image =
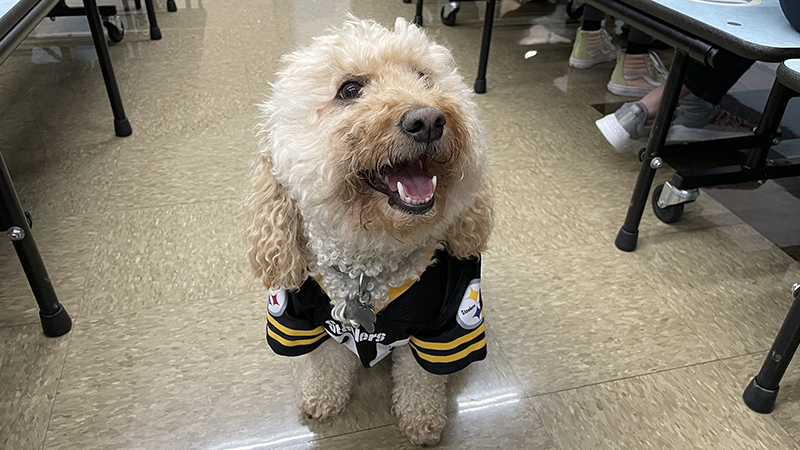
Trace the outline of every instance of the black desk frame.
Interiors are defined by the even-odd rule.
[[[769,160],[768,156],[771,146],[780,142],[779,125],[789,100],[800,95],[780,82],[780,77],[775,81],[768,101],[754,136],[724,139],[666,146],[667,133],[676,108],[690,57],[712,68],[732,56],[731,52],[616,0],[586,0],[589,4],[624,20],[631,25],[675,47],[675,54],[647,145],[640,153],[642,164],[624,223],[615,240],[616,247],[624,251],[634,251],[637,245],[639,227],[656,171],[666,162],[681,162],[682,157],[703,152],[713,151],[736,157],[741,150],[749,150],[745,158],[733,164],[720,165],[710,168],[677,171],[669,184],[685,196],[681,199],[665,202],[670,185],[665,185],[659,200],[654,198],[654,207],[663,209],[683,207],[683,203],[693,201],[700,187],[796,176],[800,175],[800,159]],[[655,206],[658,201],[664,202]]]
[[[496,0],[486,0],[486,6],[482,36],[481,51],[480,50],[478,73],[474,85],[474,92],[480,94],[486,93],[486,75],[493,23],[494,14],[495,12]],[[413,23],[419,26],[423,25],[422,11],[424,0],[417,0],[415,16]],[[402,0],[406,3],[411,3],[411,0]],[[466,1],[479,1],[477,0],[463,0]]]
[[[0,153],[0,229],[11,239],[38,305],[40,318],[44,334],[51,337],[64,336],[71,328],[72,322],[70,316],[59,301],[31,231],[32,224],[23,209],[3,157]],[[125,113],[108,50],[96,0],[83,0],[85,10],[114,117],[114,128],[117,136],[124,137],[132,134],[132,128]],[[0,40],[0,64],[18,46],[56,5],[59,0],[41,0],[31,7],[10,29]],[[153,0],[145,0],[149,8]]]

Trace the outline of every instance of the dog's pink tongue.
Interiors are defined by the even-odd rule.
[[[433,183],[431,178],[417,163],[406,163],[397,167],[390,167],[385,170],[389,183],[389,188],[393,191],[398,191],[397,182],[402,183],[406,195],[415,199],[424,199],[428,197],[433,193],[434,189]]]

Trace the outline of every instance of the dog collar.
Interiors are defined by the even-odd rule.
[[[414,285],[418,281],[420,276],[425,272],[423,271],[417,271],[418,277],[408,279],[398,286],[388,286],[388,290],[389,300],[380,308],[374,308],[376,314],[387,307],[392,302],[399,297]],[[324,277],[320,274],[315,277],[315,280],[326,295],[328,294],[323,285],[323,281]],[[429,249],[426,253],[427,266],[433,257],[435,251]],[[335,271],[341,274],[345,274],[337,266],[329,266]],[[369,281],[375,281],[370,277],[364,277]]]

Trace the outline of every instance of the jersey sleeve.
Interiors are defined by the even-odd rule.
[[[420,366],[429,372],[442,375],[457,372],[472,363],[486,358],[487,352],[482,299],[480,293],[480,278],[475,278],[462,283],[456,297],[450,300],[451,305],[444,310],[444,320],[437,321],[437,324],[429,329],[424,329],[411,337],[409,342],[412,352]]]
[[[329,337],[323,326],[315,326],[314,322],[310,319],[293,299],[294,293],[289,293],[281,289],[270,289],[267,312],[267,341],[271,349],[277,354],[284,356],[299,356],[313,351]]]

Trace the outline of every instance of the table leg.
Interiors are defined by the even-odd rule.
[[[758,125],[755,131],[755,135],[770,134],[775,139],[780,127],[780,123],[790,99],[797,95],[792,90],[782,85],[777,78],[773,84],[769,97]],[[778,140],[774,140],[768,145],[754,148],[749,151],[747,160],[745,164],[747,168],[756,169],[764,167],[769,151],[773,144],[777,144]]]
[[[639,226],[656,171],[661,164],[660,153],[664,146],[672,118],[678,103],[679,97],[689,60],[687,53],[681,50],[676,50],[672,64],[649,138],[642,159],[642,164],[632,196],[624,223],[617,236],[615,244],[618,249],[629,252],[634,251],[637,245]]]
[[[145,0],[145,5],[149,23],[150,29],[151,40],[160,40],[162,37],[160,30],[157,23],[157,20],[153,4],[153,0]]]
[[[71,329],[72,323],[70,316],[59,302],[33,236],[1,153],[0,156],[0,228],[12,241],[40,310],[39,314],[44,334],[50,337],[57,337],[65,334]]]
[[[83,0],[84,5],[101,69],[114,116],[114,125],[116,135],[122,137],[132,135],[132,128],[126,116],[111,62],[96,1],[97,0]]]
[[[793,288],[794,301],[773,344],[771,349],[757,376],[753,378],[743,393],[743,398],[748,407],[757,412],[766,414],[772,411],[778,394],[780,381],[800,343],[800,284],[795,284]]]
[[[496,0],[487,0],[481,48],[479,62],[478,74],[474,86],[474,92],[479,94],[486,93],[486,75],[491,38]]]

